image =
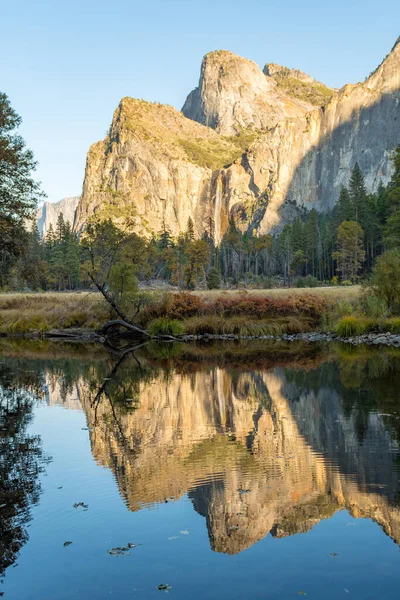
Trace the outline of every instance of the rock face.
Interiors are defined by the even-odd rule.
[[[266,76],[274,78],[274,77],[279,78],[283,76],[284,78],[291,77],[297,79],[305,83],[309,83],[311,84],[316,82],[316,80],[307,74],[299,70],[295,69],[290,69],[286,67],[279,65],[275,63],[267,63],[264,68],[263,72]]]
[[[305,101],[315,106],[322,106],[332,97],[335,90],[329,88],[322,83],[316,80],[307,74],[297,69],[292,69],[272,63],[267,63],[262,72],[268,77],[273,78],[276,82],[279,89],[284,91],[294,98]]]
[[[254,176],[253,182],[261,194],[267,192],[268,205],[261,219],[261,232],[270,231],[284,223],[293,211],[293,205],[325,211],[332,208],[338,197],[340,186],[347,184],[354,164],[358,162],[366,177],[366,185],[369,191],[375,191],[381,180],[385,185],[391,178],[391,151],[400,143],[400,43],[396,43],[390,54],[373,74],[364,83],[343,86],[325,106],[297,119],[285,120],[264,135],[262,139],[251,147],[247,157]]]
[[[80,197],[71,197],[69,198],[65,198],[56,203],[46,202],[40,207],[36,215],[36,220],[40,235],[43,239],[47,235],[50,225],[55,229],[59,215],[62,214],[65,222],[69,222],[73,226],[75,218],[75,212],[79,202]]]
[[[239,228],[255,230],[261,233],[277,231],[297,214],[300,207],[326,212],[336,202],[341,184],[347,184],[354,164],[358,162],[365,175],[368,191],[375,191],[380,181],[387,184],[391,175],[391,152],[400,142],[400,44],[396,43],[394,48],[374,73],[364,82],[333,91],[299,71],[268,64],[263,72],[254,63],[226,51],[214,52],[204,57],[199,85],[187,98],[182,114],[170,107],[126,98],[122,100],[114,115],[109,134],[105,140],[92,146],[88,154],[82,198],[77,210],[76,227],[79,231],[93,214],[134,218],[137,230],[146,234],[167,227],[174,235],[185,230],[189,216],[193,219],[197,236],[207,231],[218,244],[227,229],[230,218],[234,218]]]
[[[213,130],[186,118],[172,107],[124,98],[115,112],[109,134],[104,141],[93,145],[88,154],[82,198],[77,210],[76,227],[79,231],[93,214],[120,219],[126,217],[134,219],[138,230],[145,234],[160,231],[165,225],[174,235],[185,230],[190,215],[193,219],[197,236],[213,227],[214,217],[219,231],[227,228],[227,219],[220,204],[221,186],[219,179],[220,166],[230,164],[241,156],[243,149],[238,138],[224,139]]]
[[[286,117],[298,117],[313,108],[311,104],[291,97],[280,89],[273,78],[265,76],[258,66],[252,61],[242,58],[228,51],[217,51],[206,55],[202,63],[199,86],[190,93],[182,109],[183,114],[187,117],[214,129],[223,135],[234,135],[249,127],[262,130],[270,128]]]

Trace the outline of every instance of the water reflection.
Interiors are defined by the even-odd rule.
[[[6,569],[14,563],[22,546],[26,543],[28,537],[27,526],[30,519],[30,510],[32,505],[38,501],[41,490],[38,477],[43,468],[45,462],[39,437],[27,434],[27,428],[32,417],[32,408],[35,396],[40,394],[40,386],[37,378],[29,373],[16,373],[12,365],[2,360],[0,364],[0,522],[0,576],[4,575]]]
[[[292,347],[288,348],[238,349],[164,346],[119,356],[99,353],[89,359],[83,348],[76,355],[42,358],[43,353],[36,356],[8,358],[7,364],[18,373],[32,371],[49,404],[59,403],[70,409],[82,408],[86,415],[92,452],[97,463],[110,469],[114,474],[122,497],[132,512],[151,504],[172,501],[187,494],[195,510],[205,518],[211,547],[217,552],[236,554],[249,547],[269,533],[277,538],[306,532],[319,522],[345,507],[353,516],[373,518],[395,542],[400,544],[399,478],[400,403],[396,387],[399,380],[400,354],[394,350],[387,353],[359,350],[355,353],[341,350]],[[36,471],[30,467],[28,481],[21,479],[26,504],[37,500]],[[26,449],[32,461],[39,454],[34,445]],[[19,374],[19,390],[30,389]],[[7,380],[3,377],[3,399],[7,391]]]
[[[391,423],[398,416],[387,413],[379,413],[376,406],[360,407],[358,400],[362,390],[358,389],[352,400],[342,382],[333,387],[329,383],[337,370],[337,364],[328,363],[311,373],[318,385],[306,385],[311,374],[278,368],[271,371],[232,371],[226,368],[209,367],[190,374],[162,371],[139,381],[134,412],[114,406],[111,393],[93,408],[84,384],[79,387],[79,395],[88,420],[93,454],[97,461],[113,470],[122,494],[131,510],[137,510],[145,504],[181,497],[187,491],[195,509],[206,518],[211,547],[218,552],[236,553],[250,546],[270,532],[279,537],[307,531],[320,520],[345,507],[356,517],[373,517],[396,542],[400,543],[400,514],[397,504],[399,481],[398,461],[399,449]],[[363,425],[360,436],[360,419]]]

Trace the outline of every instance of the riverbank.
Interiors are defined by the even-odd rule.
[[[331,332],[316,332],[293,334],[284,334],[280,336],[246,336],[224,335],[211,335],[207,334],[199,336],[182,336],[181,340],[186,342],[195,341],[199,341],[218,340],[222,341],[257,340],[268,340],[292,342],[296,341],[311,342],[340,342],[356,346],[362,344],[372,346],[377,346],[382,345],[396,347],[400,347],[400,335],[387,333],[373,333],[364,335],[348,337],[340,336]]]
[[[322,288],[239,291],[159,292],[146,292],[142,302],[143,307],[134,321],[153,336],[170,335],[184,341],[220,339],[249,340],[264,339],[318,341],[341,341],[351,344],[373,344],[400,345],[400,318],[391,317],[372,299],[363,297],[359,286]],[[78,293],[0,294],[0,335],[5,336],[55,339],[105,343],[105,337],[97,333],[105,323],[114,316],[112,310],[99,293],[79,292]]]
[[[150,290],[139,292],[144,308],[138,316],[141,325],[148,327],[156,318],[167,318],[173,320],[184,321],[188,329],[185,333],[198,333],[195,327],[204,325],[188,320],[194,317],[199,318],[224,317],[225,324],[234,317],[241,317],[243,322],[234,324],[231,327],[245,326],[243,319],[251,320],[274,317],[275,330],[278,324],[285,325],[281,317],[298,316],[297,321],[302,320],[303,312],[300,308],[304,298],[308,298],[320,311],[326,303],[345,302],[353,302],[358,293],[358,286],[338,288],[317,288],[293,289],[283,288],[268,290],[230,290],[200,291],[192,293]],[[0,294],[0,334],[12,334],[45,333],[55,329],[68,329],[81,328],[95,331],[115,315],[100,293],[87,291],[82,292],[8,293]],[[298,326],[298,332],[307,330],[308,323],[292,323],[292,327]],[[217,323],[209,321],[208,326],[215,328]],[[258,308],[263,308],[263,314],[253,312]],[[280,333],[276,330],[261,333]],[[225,333],[240,333],[240,331],[228,331]],[[210,329],[207,333],[219,333]]]
[[[198,335],[181,335],[176,338],[176,342],[180,342],[189,343],[193,342],[230,341],[271,341],[294,342],[298,341],[314,343],[315,342],[325,343],[330,342],[339,342],[356,346],[360,345],[397,347],[400,348],[400,334],[383,333],[379,332],[356,336],[341,336],[333,332],[326,332],[314,331],[307,333],[272,335],[245,335],[225,334],[215,335],[206,333]],[[106,338],[93,330],[87,330],[79,329],[52,330],[40,333],[34,332],[23,334],[0,334],[0,338],[40,340],[46,340],[56,342],[62,342],[100,344],[106,344]]]

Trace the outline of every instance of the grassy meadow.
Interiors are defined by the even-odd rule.
[[[68,293],[60,293],[50,292],[48,293],[6,293],[0,294],[0,334],[22,334],[36,332],[45,332],[55,328],[60,329],[81,328],[96,329],[111,316],[108,307],[99,294],[86,292]]]
[[[145,291],[139,292],[145,297],[144,308],[137,317],[138,324],[148,329],[151,334],[229,335],[252,336],[277,335],[315,331],[333,331],[343,336],[351,336],[376,331],[400,332],[400,319],[391,317],[375,298],[365,297],[360,286],[309,288],[280,288],[264,290],[202,290],[191,293],[185,292]],[[114,315],[100,294],[87,292],[11,293],[0,294],[0,335],[44,334],[53,329],[75,329],[96,330]]]
[[[350,286],[340,286],[301,288],[283,288],[240,290],[199,290],[192,293],[207,301],[214,300],[219,297],[224,296],[252,295],[271,298],[287,298],[307,296],[312,296],[325,299],[334,302],[338,301],[355,302],[359,298],[361,290],[361,285],[354,285]]]

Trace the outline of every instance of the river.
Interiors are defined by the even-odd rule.
[[[267,343],[149,344],[129,353],[96,346],[0,339],[0,595],[15,600],[102,600],[112,598],[150,600],[155,598],[229,600],[310,598],[397,599],[400,587],[400,353],[397,349],[350,348],[332,344]]]

